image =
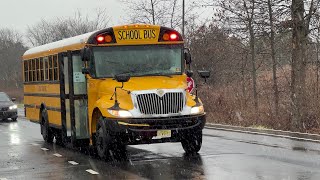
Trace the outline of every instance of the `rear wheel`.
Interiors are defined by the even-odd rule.
[[[201,150],[202,142],[202,130],[198,130],[198,131],[187,133],[184,136],[181,140],[181,143],[184,150],[187,154],[193,154],[199,152],[200,148]]]
[[[59,131],[58,131],[55,136],[56,141],[56,145],[57,144],[61,146],[63,146],[64,145],[62,135],[61,133],[63,132]]]
[[[12,121],[17,121],[17,118],[11,118]]]
[[[41,120],[40,124],[41,132],[42,135],[44,140],[48,143],[52,143],[53,141],[54,136],[52,131],[51,130],[49,126],[48,118],[47,117],[46,110],[43,110],[41,114]]]

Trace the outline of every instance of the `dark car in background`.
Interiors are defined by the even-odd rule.
[[[15,101],[15,98],[10,99],[8,95],[6,93],[2,92],[0,92],[0,120],[5,120],[9,118],[13,121],[16,121],[18,116],[17,113],[17,105],[12,101]]]

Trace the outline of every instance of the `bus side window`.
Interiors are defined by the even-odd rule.
[[[29,80],[28,67],[28,60],[25,60],[24,63],[24,82],[28,82]]]
[[[52,81],[53,79],[53,61],[52,63],[53,59],[52,56],[49,56],[49,70],[48,68],[49,81]]]
[[[58,71],[59,73],[58,68],[58,64],[57,55],[54,55],[53,58],[53,73],[54,77],[53,75],[53,80],[59,80]]]
[[[43,59],[41,56],[40,61],[40,81],[44,81],[44,70]]]
[[[29,73],[28,77],[28,81],[31,82],[32,81],[32,77],[31,72],[32,74],[31,67],[31,60],[28,60],[28,75]]]
[[[36,64],[36,81],[40,81],[40,69],[39,62],[39,58],[37,58],[36,60],[35,58]]]
[[[32,80],[35,81],[36,81],[36,70],[35,67],[36,69],[35,64],[35,60],[37,59],[32,59]]]
[[[44,81],[50,80],[49,79],[49,72],[48,74],[49,70],[49,61],[48,57],[44,57],[43,59],[44,63]]]

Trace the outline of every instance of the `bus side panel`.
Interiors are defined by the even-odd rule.
[[[33,122],[35,122],[39,123],[39,110],[38,108],[34,108],[26,107],[26,118]]]
[[[60,127],[62,126],[61,121],[61,112],[54,111],[48,110],[48,113],[49,123],[55,126],[55,127],[59,126]]]
[[[29,94],[29,93],[36,94],[44,94],[53,95],[51,94],[59,95],[60,93],[60,84],[47,84],[43,83],[45,84],[25,84],[24,87],[24,93]]]

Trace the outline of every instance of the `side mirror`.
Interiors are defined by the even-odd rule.
[[[210,71],[202,70],[198,70],[198,75],[199,73],[200,77],[205,79],[205,83],[206,81],[206,79],[210,77]]]
[[[80,50],[80,54],[82,61],[90,61],[91,57],[91,51],[88,47],[84,47],[84,48]]]
[[[117,74],[119,75],[115,75],[115,77],[114,77],[117,82],[123,82],[121,83],[125,82],[128,82],[130,78],[130,75],[128,74]]]
[[[89,68],[82,68],[82,74],[90,74]]]
[[[11,98],[11,101],[14,101],[12,102],[16,101],[16,98]]]
[[[185,57],[186,64],[191,64],[192,61],[190,52],[189,51],[185,51],[184,54],[184,59]]]
[[[188,71],[187,69],[186,74],[188,77],[192,77],[193,75],[193,71],[189,70]]]

